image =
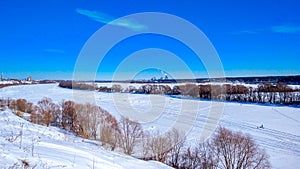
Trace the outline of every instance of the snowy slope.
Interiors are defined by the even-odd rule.
[[[291,107],[267,106],[252,104],[229,103],[219,102],[189,100],[184,100],[163,96],[132,94],[116,94],[108,93],[92,92],[95,100],[98,105],[107,110],[117,118],[122,114],[130,114],[133,110],[141,114],[141,118],[149,111],[153,110],[161,112],[152,122],[143,123],[143,127],[149,131],[158,129],[164,131],[175,125],[175,122],[180,120],[187,125],[192,125],[193,129],[189,133],[187,138],[189,143],[193,143],[199,139],[204,124],[212,121],[215,119],[209,119],[207,115],[213,104],[224,106],[219,121],[219,125],[223,126],[232,130],[239,131],[246,133],[251,134],[258,144],[265,148],[270,157],[273,168],[297,168],[300,164],[300,108]],[[72,90],[58,87],[57,84],[49,84],[45,85],[15,86],[0,89],[0,98],[24,98],[35,103],[43,97],[49,97],[58,103],[62,100],[74,100]],[[191,118],[189,112],[195,105],[199,107],[196,119]],[[77,94],[84,96],[91,94],[91,91],[76,91]],[[265,129],[257,129],[262,123]],[[160,104],[156,102],[158,100],[164,103]],[[117,158],[109,156],[114,160]],[[182,111],[187,111],[187,113],[182,113]],[[85,152],[85,148],[80,150]],[[89,165],[93,161],[91,158]]]
[[[0,113],[0,122],[1,126],[0,131],[0,168],[23,168],[21,161],[24,160],[29,163],[30,168],[69,168],[71,169],[76,168],[80,169],[89,168],[103,168],[107,169],[128,168],[139,168],[142,166],[153,169],[160,168],[169,168],[168,166],[155,162],[145,162],[128,156],[105,150],[95,142],[76,137],[57,128],[53,127],[48,127],[32,124],[16,116],[8,110]],[[19,135],[22,130],[22,137]]]

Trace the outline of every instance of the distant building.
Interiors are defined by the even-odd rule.
[[[168,76],[169,75],[165,74],[164,80],[168,80]]]
[[[30,75],[29,78],[28,76],[26,80],[31,82],[32,81],[32,77]]]

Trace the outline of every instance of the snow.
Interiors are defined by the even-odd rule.
[[[295,90],[298,89],[300,89],[300,85],[287,85],[290,87]]]
[[[33,124],[14,115],[10,110],[7,110],[0,113],[0,121],[1,125],[0,132],[0,168],[9,168],[13,166],[16,168],[23,168],[21,164],[21,160],[24,160],[30,164],[30,168],[71,168],[69,169],[78,168],[104,168],[108,169],[137,168],[141,166],[154,169],[159,168],[170,168],[160,163],[142,161],[129,156],[123,155],[118,153],[105,150],[95,142],[80,138],[54,127],[47,127]],[[19,135],[22,130],[22,139]]]
[[[192,144],[199,140],[201,134],[205,133],[204,126],[208,123],[211,130],[215,129],[214,122],[218,122],[218,126],[222,126],[235,131],[240,131],[251,135],[258,144],[267,151],[270,156],[270,160],[273,168],[297,168],[300,163],[300,107],[295,107],[249,104],[203,101],[173,98],[167,96],[159,95],[128,94],[124,93],[105,93],[90,91],[85,91],[75,90],[75,96],[79,95],[86,99],[79,100],[73,96],[73,90],[61,88],[56,84],[45,84],[41,85],[12,86],[0,89],[0,98],[24,98],[35,103],[45,97],[51,98],[54,102],[59,103],[63,100],[88,101],[87,97],[92,96],[96,104],[100,106],[108,111],[118,119],[121,114],[131,116],[141,121],[144,129],[150,132],[157,130],[166,131],[172,127],[187,128],[191,127],[191,130],[186,130],[188,143]],[[107,151],[96,145],[91,144],[91,140],[82,142],[82,139],[66,134],[62,131],[56,128],[48,128],[31,124],[21,119],[15,117],[6,111],[1,114],[1,124],[6,125],[1,129],[1,142],[2,150],[0,147],[0,165],[13,164],[20,159],[26,159],[33,162],[38,163],[40,167],[45,164],[53,166],[66,165],[65,168],[92,168],[93,161],[96,166],[107,168],[133,168],[136,166],[146,168],[158,168],[158,166],[165,167],[161,164],[156,162],[145,162],[113,152]],[[34,157],[31,157],[30,151],[26,152],[22,149],[20,151],[18,140],[13,143],[11,143],[5,139],[13,132],[16,136],[20,130],[20,124],[25,124],[24,129],[27,134],[24,138],[23,147],[30,147],[32,142],[32,138],[37,139]],[[214,107],[219,107],[222,112],[220,115],[209,116],[210,112]],[[263,129],[257,127],[263,124]],[[196,109],[197,113],[193,114]]]
[[[1,81],[0,79],[0,84],[14,84],[14,81]]]

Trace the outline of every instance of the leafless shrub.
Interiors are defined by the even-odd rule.
[[[121,135],[120,140],[120,146],[123,150],[125,154],[131,155],[133,153],[133,149],[137,143],[137,139],[140,138],[142,138],[143,134],[143,130],[141,124],[130,120],[130,119],[123,117],[121,117],[120,124]]]
[[[22,112],[26,112],[26,108],[27,100],[23,99],[17,99],[16,102],[16,106],[17,110],[21,111]]]
[[[170,150],[171,144],[167,136],[163,134],[160,134],[160,132],[158,132],[153,136],[152,137],[150,141],[150,147],[152,156],[152,160],[155,160],[161,162],[165,162],[167,155],[167,154]]]
[[[240,132],[236,133],[224,128],[220,128],[216,136],[212,140],[212,146],[214,147],[214,151],[220,162],[221,167],[229,169],[230,168],[270,168],[270,164],[268,160],[268,155],[261,149],[258,146],[250,136],[244,135]]]
[[[89,104],[77,104],[72,101],[67,101],[62,103],[62,127],[66,129],[70,129],[71,130],[82,137],[96,140],[99,139],[103,145],[109,145],[111,150],[114,150],[117,145],[119,136],[121,132],[119,128],[117,120],[109,113],[101,108],[97,106]]]
[[[87,137],[88,138],[96,140],[98,135],[99,135],[99,124],[102,113],[100,107],[87,103],[87,104],[80,105],[76,105],[77,108],[75,108],[76,116],[78,124],[83,130],[83,132]]]
[[[143,155],[145,160],[154,160],[162,162],[167,164],[175,168],[179,166],[181,158],[180,153],[184,145],[185,137],[184,137],[180,134],[178,130],[174,129],[172,129],[172,130],[165,133],[161,133],[158,131],[153,135],[148,135],[144,138],[143,149]]]
[[[13,110],[14,112],[17,108],[17,105],[15,100],[11,99],[8,100],[8,105],[9,109]]]
[[[208,141],[204,143],[200,143],[195,147],[189,147],[183,152],[182,156],[182,160],[179,168],[184,169],[196,169],[201,168],[212,169],[217,168],[218,160],[215,155],[213,151],[213,148]]]
[[[168,140],[171,144],[171,146],[167,154],[167,159],[166,157],[165,163],[170,166],[175,168],[179,168],[181,163],[181,153],[184,147],[184,144],[186,139],[184,135],[177,130],[177,129],[174,128],[166,134],[166,137],[170,140]]]
[[[243,134],[239,132],[236,133],[224,128],[220,128],[215,136],[210,140],[206,142],[199,144],[195,148],[190,147],[185,150],[182,155],[182,162],[179,168],[186,169],[207,168],[212,169],[217,168],[234,169],[243,169],[270,168],[270,163],[269,163],[267,154],[261,149],[257,145],[250,136]]]
[[[4,111],[6,107],[7,103],[7,100],[3,99],[0,99],[0,111]]]
[[[85,111],[85,106],[82,104],[75,104],[75,111],[76,117],[73,122],[73,125],[71,130],[75,132],[78,135],[84,138],[89,138],[88,133],[88,119],[86,113],[84,113]]]
[[[122,86],[117,84],[112,85],[112,89],[111,87],[112,92],[122,92],[123,90]]]
[[[95,90],[96,86],[92,83],[93,84],[85,83],[74,82],[68,81],[64,81],[66,82],[60,82],[59,85],[60,87],[65,88],[73,89],[88,90]]]
[[[75,110],[75,102],[71,101],[62,101],[61,105],[62,111],[62,115],[61,126],[62,128],[67,130],[71,130],[72,126],[74,125],[74,121],[76,117]]]
[[[29,102],[27,102],[26,105],[26,111],[24,112],[31,114],[31,112],[32,112],[34,107],[33,103]]]
[[[194,169],[199,168],[199,161],[198,163],[199,157],[199,153],[197,149],[194,149],[190,147],[182,154],[181,159],[182,157],[182,163],[180,167],[182,169]]]
[[[42,100],[38,102],[39,109],[37,109],[41,112],[39,112],[42,116],[43,123],[47,126],[49,126],[52,122],[55,126],[59,126],[60,123],[61,125],[60,118],[60,114],[61,112],[59,106],[52,102],[53,101],[49,98],[43,98]]]
[[[142,159],[145,160],[150,160],[152,154],[150,154],[151,150],[150,144],[151,142],[151,136],[148,132],[144,132],[143,134],[142,141]]]
[[[113,151],[117,145],[120,137],[121,133],[118,122],[111,114],[104,110],[100,108],[101,113],[100,120],[100,140],[103,144],[107,144],[111,146],[111,150]]]
[[[85,104],[85,112],[87,117],[86,117],[88,122],[87,129],[89,138],[96,140],[97,138],[97,134],[98,130],[99,120],[101,115],[100,108],[97,106],[89,104]]]
[[[42,126],[43,122],[42,124],[43,120],[42,121],[43,117],[40,113],[39,107],[35,105],[35,106],[32,107],[32,110],[30,116],[30,121],[35,124],[41,124]]]
[[[60,120],[61,120],[60,116],[61,112],[59,107],[57,104],[53,103],[51,99],[49,98],[43,98],[43,99],[39,101],[37,106],[32,106],[31,109],[31,114],[30,118],[31,122],[48,126],[52,123],[53,125],[58,126],[61,124]]]
[[[183,85],[180,85],[179,88],[182,95],[187,96],[196,97],[194,98],[199,97],[199,86],[198,86],[195,84],[187,84]]]

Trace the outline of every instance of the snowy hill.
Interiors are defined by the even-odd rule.
[[[0,164],[4,165],[8,164],[12,165],[19,160],[25,158],[30,161],[38,163],[42,167],[46,160],[47,166],[68,165],[64,168],[92,168],[93,163],[100,168],[131,168],[143,166],[143,168],[157,168],[163,165],[153,162],[145,162],[112,152],[105,151],[101,147],[87,141],[82,142],[82,139],[67,135],[62,131],[56,128],[48,128],[31,124],[21,119],[13,117],[9,112],[1,113],[1,124],[5,124],[1,129],[1,142],[0,146],[1,158]],[[300,108],[280,106],[216,102],[213,103],[224,106],[222,115],[219,120],[219,125],[223,126],[231,130],[251,134],[255,141],[265,149],[270,156],[270,160],[273,168],[297,168],[300,164]],[[165,130],[171,127],[180,115],[179,109],[184,102],[180,99],[163,96],[159,96],[134,94],[130,95],[120,93],[116,94],[87,91],[75,91],[80,95],[85,96],[92,93],[97,104],[118,118],[120,115],[118,110],[130,110],[128,106],[132,106],[139,113],[160,105],[150,105],[150,98],[155,100],[162,99],[165,103],[159,118],[149,123],[144,123],[143,128],[149,131],[156,130]],[[13,86],[0,89],[0,98],[24,98],[31,102],[35,103],[44,97],[48,97],[57,103],[63,100],[74,100],[72,90],[58,87],[57,84],[47,84],[45,85]],[[195,127],[189,132],[187,139],[190,144],[194,143],[199,137],[204,122],[212,120],[207,118],[207,111],[210,109],[212,102],[208,101],[185,100],[184,105],[188,108],[192,105],[199,105],[199,113],[194,120],[186,116],[181,116],[185,121],[186,124],[191,124]],[[29,129],[24,133],[23,142],[23,148],[19,149],[19,137],[15,142],[11,143],[6,139],[11,135],[17,135],[20,131],[22,122],[25,124],[22,129]],[[34,135],[33,140],[37,140],[34,152],[34,157],[31,156],[30,146],[32,143],[32,135]],[[114,100],[115,97],[120,98],[117,107]],[[129,104],[121,99],[128,97],[130,104]],[[40,159],[44,159],[44,163],[40,164]],[[263,124],[263,129],[256,128]],[[41,135],[41,139],[37,137]],[[28,147],[25,151],[24,147]]]
[[[18,117],[8,110],[0,112],[0,122],[1,126],[0,131],[0,169],[13,168],[22,168],[27,165],[31,168],[67,168],[72,169],[76,168],[80,169],[91,168],[103,168],[107,169],[130,168],[140,168],[141,165],[147,168],[157,169],[158,168],[169,168],[169,167],[157,162],[151,161],[148,162],[135,159],[136,158],[105,150],[95,142],[76,137],[57,128],[53,127],[47,127],[33,124]]]

